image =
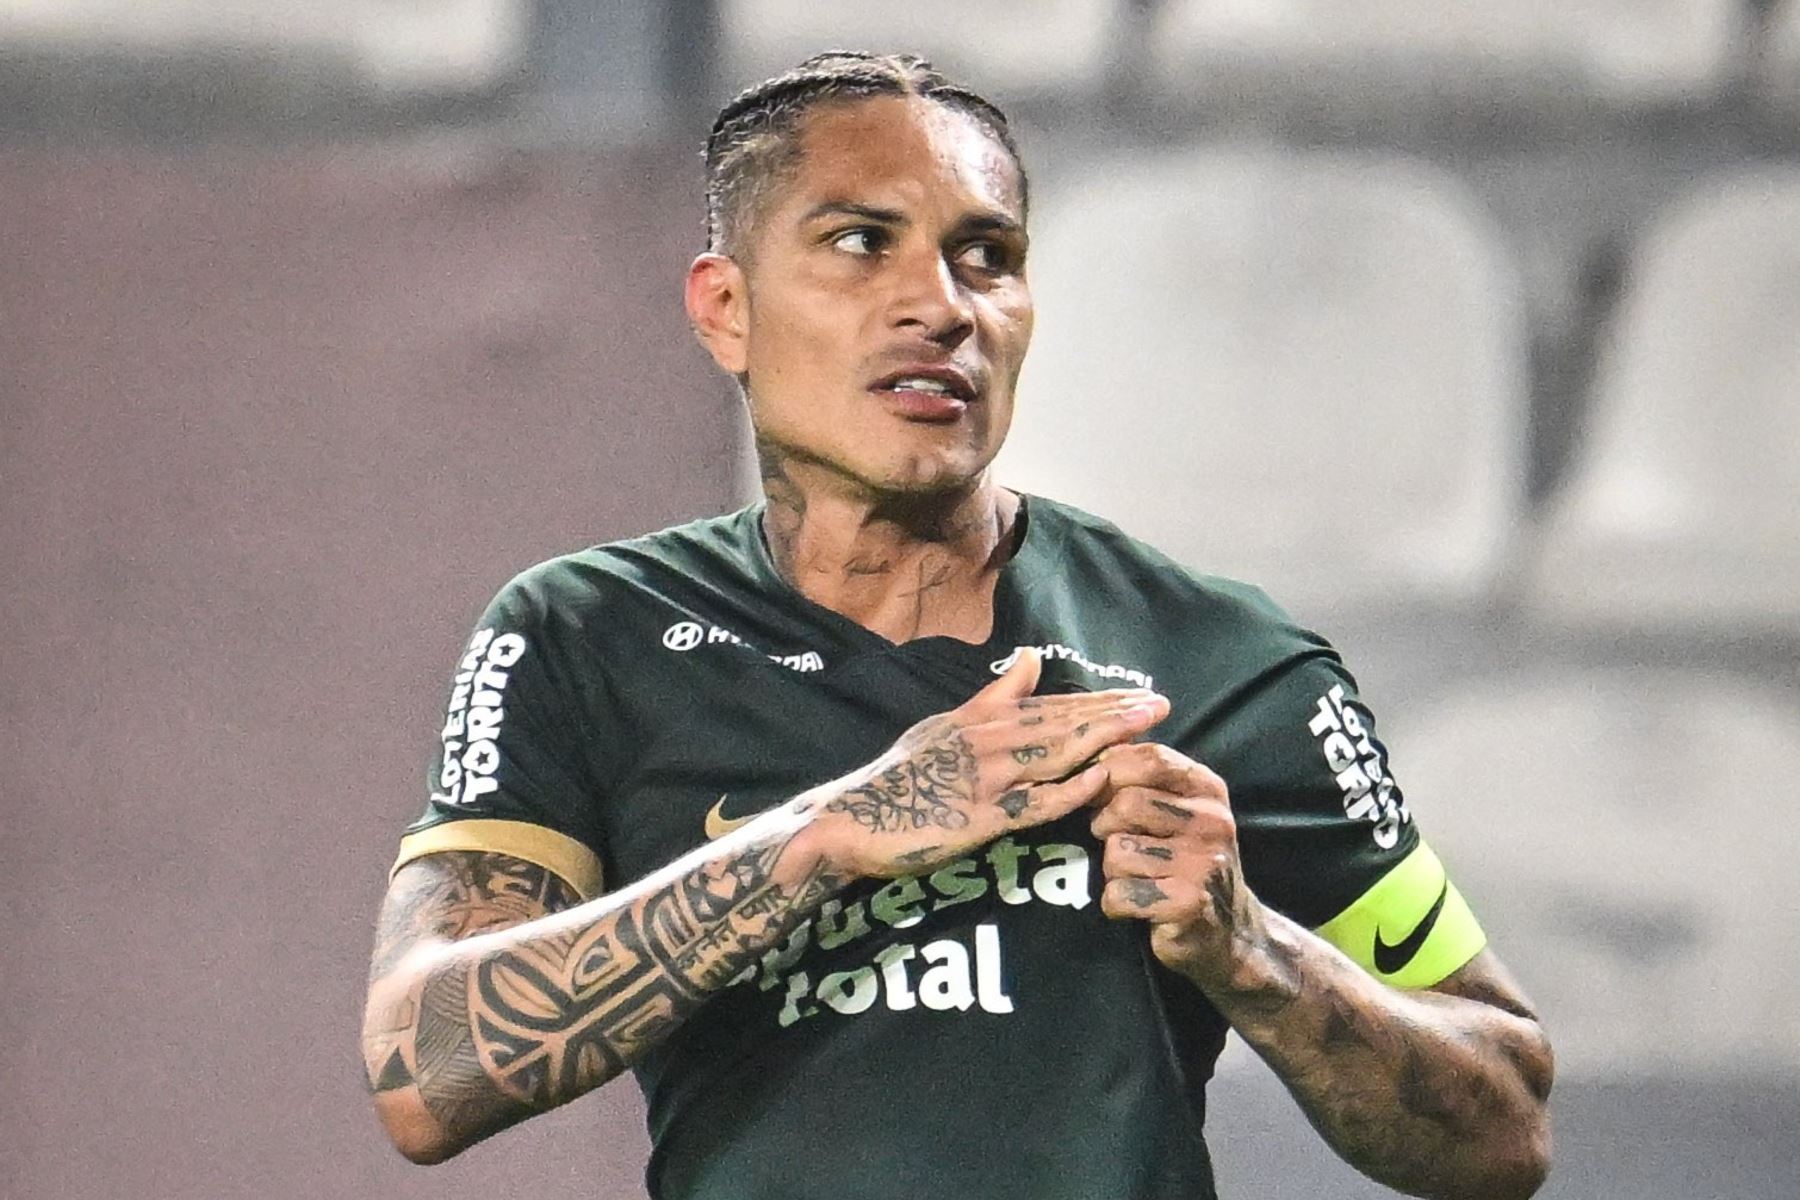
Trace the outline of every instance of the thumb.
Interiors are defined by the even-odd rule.
[[[977,704],[984,702],[1011,702],[1030,696],[1037,687],[1041,672],[1041,658],[1036,648],[1026,647],[1018,650],[1011,665],[996,679],[978,692],[968,703]]]

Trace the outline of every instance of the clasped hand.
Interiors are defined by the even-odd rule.
[[[925,719],[906,732],[882,758],[800,800],[818,830],[830,870],[849,878],[885,878],[931,870],[1007,833],[1052,821],[1088,805],[1096,808],[1092,833],[1104,844],[1102,909],[1108,916],[1148,921],[1152,948],[1161,962],[1203,984],[1229,981],[1237,952],[1256,945],[1263,932],[1261,909],[1243,881],[1226,783],[1206,767],[1164,745],[1131,742],[1169,714],[1167,699],[1143,689],[1036,696],[1040,667],[1036,652],[1026,650],[1002,676],[955,710]]]
[[[1244,882],[1227,784],[1214,771],[1168,747],[1151,742],[1109,747],[1098,759],[1108,778],[1094,802],[1098,810],[1090,829],[1104,847],[1102,909],[1109,917],[1149,921],[1151,948],[1160,962],[1203,985],[1227,985],[1242,953],[1258,944],[1264,932],[1261,907]]]

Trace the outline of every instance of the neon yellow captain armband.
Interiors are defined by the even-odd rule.
[[[1486,936],[1463,897],[1449,880],[1442,863],[1423,842],[1341,913],[1313,931],[1377,978],[1400,989],[1430,988],[1461,968],[1486,946]]]

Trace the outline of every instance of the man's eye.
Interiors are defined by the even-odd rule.
[[[831,245],[854,255],[865,256],[875,254],[884,246],[885,239],[881,230],[864,227],[846,231],[833,238]]]
[[[977,270],[990,273],[996,273],[1006,269],[1009,259],[1004,247],[997,243],[988,241],[969,243],[957,256],[959,261]]]

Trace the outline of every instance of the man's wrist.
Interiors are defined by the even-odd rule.
[[[843,844],[843,832],[847,823],[834,819],[827,806],[842,790],[841,784],[833,782],[810,790],[794,800],[792,806],[797,825],[790,847],[808,872],[815,871],[844,885],[861,877],[863,873],[855,864],[850,848]]]
[[[1284,1003],[1298,992],[1298,977],[1294,968],[1295,952],[1291,930],[1285,928],[1279,917],[1252,900],[1250,912],[1242,915],[1236,928],[1220,939],[1214,952],[1194,957],[1181,972],[1210,996],[1225,1002],[1240,998],[1260,1007]]]

